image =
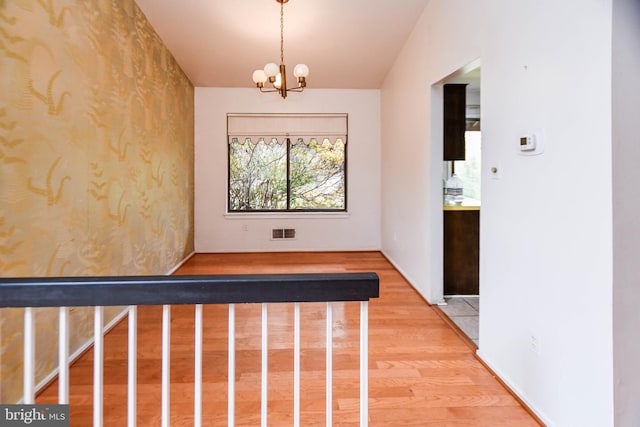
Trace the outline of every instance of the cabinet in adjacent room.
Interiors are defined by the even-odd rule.
[[[448,161],[465,160],[465,141],[466,119],[466,84],[445,84],[443,87],[443,146],[443,160]]]
[[[479,295],[479,219],[480,209],[468,209],[458,206],[445,207],[444,213],[444,295]]]

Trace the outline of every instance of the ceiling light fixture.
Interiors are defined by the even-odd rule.
[[[287,88],[286,79],[286,68],[284,62],[284,4],[289,0],[276,0],[280,5],[280,65],[273,63],[269,63],[265,65],[264,69],[255,70],[252,77],[254,82],[261,92],[278,92],[285,99],[288,92],[302,92],[306,86],[306,78],[309,73],[309,69],[307,65],[303,64],[297,64],[294,68],[294,76],[297,78],[298,86],[294,88]],[[273,85],[274,89],[263,89],[267,80]]]

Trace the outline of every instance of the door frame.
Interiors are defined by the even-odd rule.
[[[430,303],[435,304],[441,304],[445,303],[444,296],[443,251],[444,235],[443,231],[444,223],[442,192],[444,173],[443,148],[443,86],[447,83],[459,82],[462,77],[470,72],[481,68],[481,59],[477,58],[437,81],[431,85],[431,111],[429,177],[430,183],[427,197],[430,208],[429,219],[427,226],[429,234],[428,248],[430,255],[429,281],[432,285],[430,289]]]

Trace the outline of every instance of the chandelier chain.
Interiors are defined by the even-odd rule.
[[[284,64],[284,2],[280,2],[281,6],[280,17],[280,37],[281,41],[280,52],[281,64]]]

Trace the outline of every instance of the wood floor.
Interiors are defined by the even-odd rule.
[[[369,417],[371,426],[498,427],[539,426],[536,421],[474,356],[473,351],[436,312],[410,286],[379,252],[348,253],[199,254],[190,259],[176,274],[268,273],[374,271],[380,276],[380,298],[371,301],[369,307]],[[333,424],[337,426],[358,426],[358,345],[359,303],[336,303],[334,307],[333,392]],[[239,305],[236,309],[236,426],[260,426],[260,305]],[[269,307],[269,426],[292,426],[293,308],[289,303]],[[325,304],[309,304],[302,307],[302,406],[301,426],[323,426],[325,418],[325,349]],[[207,426],[226,426],[227,370],[227,306],[204,306],[203,424]],[[138,358],[138,426],[160,426],[161,307],[140,307],[139,313]],[[193,421],[193,306],[173,306],[171,337],[171,426],[190,426]],[[126,426],[126,319],[105,336],[104,426]],[[88,351],[72,367],[70,377],[71,426],[90,426],[92,414],[92,352]],[[37,403],[57,403],[57,386],[55,382],[38,396]]]

